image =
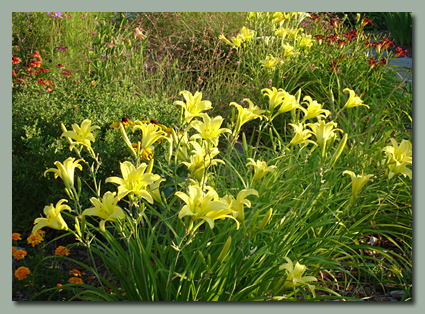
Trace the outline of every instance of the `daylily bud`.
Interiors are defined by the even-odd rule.
[[[227,255],[230,248],[231,243],[232,239],[231,236],[229,236],[223,247],[223,248],[217,260],[216,264],[218,264],[222,262]]]
[[[273,210],[271,207],[268,212],[265,215],[262,221],[258,227],[256,231],[257,232],[259,232],[264,229],[264,228],[269,221],[272,215]]]
[[[348,135],[346,132],[345,134],[341,140],[337,148],[337,149],[332,157],[331,161],[329,165],[329,169],[333,166],[338,159],[342,152],[345,146],[347,141]]]

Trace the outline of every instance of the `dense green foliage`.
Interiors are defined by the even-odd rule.
[[[13,58],[12,96],[13,138],[13,232],[30,235],[35,217],[46,217],[43,208],[65,198],[72,211],[62,211],[67,227],[62,230],[45,229],[46,249],[31,249],[23,261],[31,270],[30,280],[15,281],[16,288],[37,300],[87,299],[100,300],[323,300],[329,299],[358,300],[373,293],[404,290],[403,301],[412,298],[412,201],[411,158],[412,92],[410,83],[399,81],[396,71],[388,64],[395,55],[383,53],[394,43],[387,38],[364,33],[371,26],[366,15],[334,13],[272,13],[268,14],[224,13],[21,13],[13,13]],[[146,172],[161,176],[160,200],[149,201],[152,190],[138,197],[128,194],[116,200],[124,212],[107,221],[83,213],[98,199],[117,189],[110,177],[124,177],[122,165],[126,161],[140,168],[144,162],[154,167]],[[227,205],[246,189],[242,212],[221,207],[220,217],[189,213],[186,201],[197,188],[198,198],[211,196],[215,203],[210,207]],[[75,172],[75,190],[68,187],[65,179],[44,172],[70,157],[84,159]],[[74,150],[63,128],[74,131],[88,119],[96,127],[90,148],[81,144]],[[131,143],[146,139],[145,126],[155,126],[164,139],[161,145],[155,140],[148,148],[154,150],[154,159],[146,158],[144,149],[134,151],[125,141],[125,133]],[[52,247],[62,242],[71,250],[86,248],[87,260],[83,262],[73,257],[52,257]],[[66,284],[66,276],[56,275],[71,262],[85,272],[85,284]],[[211,117],[220,121],[219,127],[229,129],[216,137],[206,136],[202,124]],[[261,180],[254,174],[255,161],[272,166]],[[190,97],[208,116],[197,112],[190,122]],[[124,117],[135,124],[127,129],[111,128],[111,124],[125,121]],[[327,137],[317,129],[325,122],[334,130]],[[242,111],[249,107],[252,120],[241,122]],[[292,275],[305,281],[293,288],[288,282]],[[303,271],[291,272],[288,257],[296,267],[307,266]],[[366,180],[359,185],[350,172]],[[310,109],[320,103],[320,113]],[[297,127],[310,131],[302,136]],[[95,278],[95,284],[88,284],[88,277]]]

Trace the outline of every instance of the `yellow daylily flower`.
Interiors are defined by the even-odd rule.
[[[247,29],[245,26],[243,26],[240,31],[240,35],[242,36],[243,40],[243,41],[248,42],[253,39],[254,35],[255,37],[255,32],[252,30]]]
[[[352,90],[348,88],[345,88],[343,91],[350,94],[349,98],[343,108],[343,109],[348,108],[350,108],[360,106],[366,106],[369,110],[370,108],[368,105],[364,104],[363,105],[363,100],[360,99],[360,97],[356,96],[355,92]]]
[[[294,137],[289,144],[290,145],[298,145],[303,143],[312,135],[312,131],[304,128],[303,124],[300,123],[296,124],[289,123],[294,129],[295,133]]]
[[[73,131],[67,131],[63,133],[62,133],[61,137],[67,137],[74,140],[79,144],[81,144],[87,147],[91,147],[91,142],[95,142],[94,134],[93,136],[92,131],[96,129],[100,129],[100,127],[95,125],[91,127],[91,120],[86,119],[81,123],[81,127],[76,124],[72,124]],[[69,149],[72,150],[72,147]]]
[[[234,48],[238,49],[244,41],[244,39],[243,35],[239,34],[235,37],[231,38],[232,48]]]
[[[192,121],[191,124],[192,127],[200,133],[195,134],[190,138],[191,140],[201,138],[208,142],[213,144],[215,146],[219,145],[218,144],[220,134],[225,133],[231,133],[231,130],[224,128],[219,129],[224,119],[220,116],[217,116],[212,119],[205,113],[202,114],[203,122],[196,120]]]
[[[137,130],[141,130],[142,134],[142,139],[140,151],[142,152],[149,147],[159,140],[168,139],[165,132],[161,130],[160,130],[153,124],[146,124],[139,121],[135,121],[134,123],[133,130],[134,133]]]
[[[66,223],[60,213],[62,210],[66,210],[71,211],[71,209],[67,204],[61,204],[68,201],[66,199],[62,199],[57,202],[56,206],[54,206],[51,203],[50,206],[45,206],[43,211],[46,217],[47,218],[36,218],[34,222],[35,225],[32,230],[32,234],[35,235],[39,229],[45,227],[49,227],[58,230],[68,230],[68,227]]]
[[[239,222],[243,224],[244,220],[244,205],[248,207],[249,208],[251,207],[251,203],[246,197],[250,195],[254,195],[258,197],[259,196],[258,192],[254,189],[244,189],[240,191],[235,199],[233,195],[226,195],[222,200],[226,203],[228,204],[228,210],[229,208],[232,212],[233,217],[235,217]]]
[[[261,61],[262,65],[266,68],[272,70],[273,70],[276,65],[282,60],[271,55],[268,55],[265,60]]]
[[[232,44],[222,33],[218,38],[223,41],[227,44],[232,45]]]
[[[281,38],[283,41],[285,38],[288,34],[288,29],[281,27],[280,27],[275,30],[275,34]]]
[[[408,176],[411,180],[412,176],[412,172],[407,166],[412,164],[412,145],[409,141],[405,140],[401,141],[400,146],[394,138],[389,138],[393,146],[387,146],[382,149],[387,155],[387,162],[389,169],[389,174],[388,179],[390,179],[397,174],[403,174],[403,176]]]
[[[145,173],[147,166],[144,162],[136,168],[131,162],[126,161],[120,164],[121,172],[123,178],[115,177],[110,177],[105,180],[106,183],[113,183],[118,185],[118,196],[117,196],[119,200],[128,195],[131,197],[135,195],[143,198],[152,204],[153,200],[151,194],[146,190],[146,186],[160,179],[160,176],[155,174],[149,173]]]
[[[310,35],[304,35],[303,37],[302,35],[300,42],[299,41],[299,46],[303,48],[310,48],[313,44],[312,40],[312,36]]]
[[[307,284],[310,282],[317,281],[317,278],[313,276],[303,276],[307,269],[305,265],[302,265],[297,262],[294,266],[290,258],[285,257],[287,263],[280,266],[279,270],[287,270],[287,276],[285,280],[285,278],[281,278],[276,285],[275,289],[276,293],[280,292],[281,290],[288,289],[300,286],[306,285],[311,289],[309,290],[313,291],[315,286]]]
[[[268,115],[270,118],[273,114],[275,108],[284,102],[284,99],[287,93],[287,92],[282,89],[281,88],[277,89],[273,86],[271,90],[267,88],[262,89],[261,92],[263,93],[263,97],[267,96],[269,99],[269,104]]]
[[[253,177],[254,182],[256,182],[263,178],[268,172],[270,172],[274,171],[277,167],[273,165],[271,166],[267,166],[267,163],[263,161],[258,160],[256,161],[251,158],[247,158],[248,162],[245,166],[253,166],[254,168],[254,179]]]
[[[321,118],[329,116],[330,112],[329,110],[323,109],[322,110],[322,105],[320,104],[315,100],[314,100],[309,96],[305,96],[303,100],[307,100],[308,102],[309,103],[305,102],[308,106],[308,110],[302,107],[299,108],[304,112],[304,116],[302,121],[302,123],[307,120],[314,118],[318,118],[320,120]]]
[[[282,45],[282,47],[284,51],[284,56],[286,57],[290,56],[294,54],[294,51],[295,47],[290,45],[291,44],[286,43]]]
[[[119,199],[116,195],[116,192],[107,191],[103,196],[101,201],[94,197],[90,198],[90,202],[95,206],[85,209],[81,215],[96,216],[101,218],[99,226],[102,231],[105,232],[105,225],[106,221],[113,221],[120,220],[125,218],[124,212],[121,207],[117,205]]]
[[[336,138],[336,131],[343,133],[343,130],[339,129],[334,129],[338,124],[334,122],[330,122],[326,123],[322,120],[314,124],[310,123],[306,125],[311,128],[311,129],[316,138],[317,143],[321,148],[322,155],[321,153],[322,158],[324,158],[327,150],[329,150]]]
[[[161,182],[166,181],[165,179],[160,178],[152,183],[147,185],[147,190],[150,194],[155,202],[159,203],[161,204],[162,202],[161,191],[159,187]]]
[[[186,203],[180,211],[178,216],[181,220],[184,216],[189,216],[188,230],[193,230],[193,222],[200,219],[208,223],[212,230],[214,227],[214,220],[228,218],[230,218],[236,221],[238,228],[240,223],[232,216],[232,211],[229,209],[227,204],[219,200],[218,195],[214,189],[209,189],[206,194],[199,185],[189,185],[188,190],[188,194],[179,191],[174,194]]]
[[[370,181],[373,176],[374,175],[366,175],[362,173],[361,175],[356,175],[354,172],[347,170],[343,172],[343,175],[347,174],[350,175],[352,183],[352,193],[350,201],[354,207],[355,203],[358,194],[365,184]]]
[[[80,159],[75,161],[75,158],[71,157],[70,157],[65,160],[63,164],[62,163],[58,161],[54,162],[54,164],[57,168],[58,169],[51,168],[47,170],[43,173],[45,177],[48,172],[53,172],[54,174],[55,179],[59,177],[62,179],[67,189],[72,190],[72,189],[74,185],[74,173],[76,168],[77,168],[81,171],[82,171],[82,167],[79,163],[84,159]]]
[[[188,162],[184,161],[182,163],[188,167],[188,169],[197,180],[200,184],[203,180],[205,175],[205,169],[211,165],[215,165],[219,162],[224,164],[224,161],[217,159],[211,159],[220,153],[217,147],[214,147],[208,151],[202,146],[196,142],[192,141],[188,143],[193,149],[190,154]]]
[[[189,140],[187,131],[182,132],[182,131],[179,132],[179,136],[178,137],[176,132],[173,128],[171,134],[171,136],[172,142],[171,140],[171,144],[169,147],[170,151],[169,152],[169,158],[171,158],[171,156],[176,156],[178,161],[182,162],[186,162],[190,161],[189,147],[188,146]]]
[[[236,137],[240,130],[242,125],[252,120],[259,118],[262,120],[263,116],[262,113],[266,111],[260,109],[259,107],[254,105],[252,101],[249,99],[245,98],[244,101],[248,102],[249,106],[248,108],[245,108],[238,104],[234,102],[231,102],[230,105],[232,105],[236,107],[238,111],[238,115],[236,124],[235,128],[233,132],[233,136]]]
[[[284,99],[280,106],[280,107],[276,115],[281,113],[288,112],[294,109],[299,108],[300,108],[300,105],[298,103],[297,98],[293,95],[290,94],[285,91],[284,93],[285,93]]]
[[[210,101],[202,100],[202,92],[197,92],[193,95],[188,91],[182,91],[178,94],[182,94],[186,102],[179,101],[175,101],[174,104],[181,106],[184,108],[185,123],[190,123],[193,118],[197,116],[200,116],[202,111],[211,109],[212,105]]]

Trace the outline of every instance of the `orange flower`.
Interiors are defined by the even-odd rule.
[[[79,270],[75,269],[72,270],[71,271],[70,269],[69,274],[75,276],[80,276],[81,278],[82,274]]]
[[[73,277],[69,279],[68,282],[73,283],[82,284],[84,283],[82,279],[77,277]]]
[[[58,246],[55,251],[55,255],[64,256],[65,254],[67,257],[70,253],[70,251],[66,248],[63,246]]]
[[[57,284],[57,287],[62,287],[62,284]],[[64,289],[59,289],[59,293],[60,292]]]
[[[16,64],[20,63],[21,61],[19,58],[12,56],[12,63],[13,65]]]
[[[12,240],[16,241],[18,240],[22,240],[21,235],[22,234],[16,233],[12,233]]]
[[[29,269],[26,267],[21,266],[16,270],[14,274],[15,276],[18,280],[22,280],[27,278],[27,275],[31,273]]]
[[[53,92],[53,89],[49,87],[46,88],[48,92]]]
[[[24,258],[27,254],[28,253],[24,250],[17,250],[14,255],[14,256],[16,260],[20,260]]]
[[[45,233],[45,232],[41,230],[38,230],[36,234],[36,235],[31,234],[27,239],[27,243],[32,245],[33,247],[38,244],[45,240],[44,239],[42,235]]]
[[[13,246],[12,247],[12,256],[14,257],[17,251],[17,248]]]

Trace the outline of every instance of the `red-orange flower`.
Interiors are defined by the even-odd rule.
[[[84,283],[82,279],[78,277],[73,277],[69,279],[68,282],[73,283],[79,284],[83,284]]]
[[[16,252],[17,252],[18,249],[14,246],[12,246],[12,256],[14,257]]]
[[[64,256],[64,255],[68,256],[70,253],[69,249],[65,248],[67,247],[62,246],[58,246],[55,251],[55,255]]]
[[[16,64],[20,63],[21,61],[19,58],[12,56],[12,63],[13,65]]]
[[[369,71],[375,67],[376,63],[376,61],[372,58],[371,57],[368,61],[370,66]]]
[[[30,270],[26,267],[21,266],[16,270],[14,274],[17,279],[20,280],[26,279],[28,274],[30,274]]]
[[[39,68],[37,71],[37,73],[47,73],[50,71],[48,69],[44,68]]]
[[[38,51],[37,50],[33,52],[35,53],[32,53],[31,57],[35,58],[40,61],[42,61],[42,59]]]
[[[43,234],[46,233],[42,230],[38,230],[35,236],[31,232],[31,234],[27,239],[27,243],[32,245],[33,247],[38,244],[44,241]]]
[[[45,89],[49,92],[53,92],[53,89],[49,87],[48,87]]]
[[[318,15],[314,13],[310,15],[312,16],[311,17],[314,23],[315,22],[318,20]]]
[[[66,69],[62,71],[62,75],[69,77],[71,77],[72,74],[73,73]]]
[[[12,233],[12,240],[16,241],[18,240],[22,240],[21,235],[22,234],[16,233]]]
[[[76,276],[80,276],[81,278],[82,274],[79,270],[75,269],[73,269],[69,271],[69,274],[78,277]]]
[[[407,52],[407,50],[404,50],[403,52],[402,48],[398,47],[396,48],[397,52],[396,55],[393,57],[397,58],[404,55],[406,59],[406,55],[405,55]]]
[[[28,66],[33,68],[38,67],[40,67],[42,63],[41,61],[36,60],[32,60],[28,65]]]
[[[362,25],[360,26],[364,27],[369,24],[371,24],[372,27],[373,25],[372,21],[368,18],[366,18],[364,17],[362,21]]]
[[[315,35],[316,40],[317,40],[319,45],[320,45],[322,44],[324,39],[325,39],[325,36],[321,35]]]
[[[61,64],[57,64],[56,67],[63,68],[65,68],[65,66]]]
[[[15,255],[13,255],[16,260],[20,260],[24,258],[27,254],[28,253],[24,250],[20,250],[22,249],[18,250],[13,254]]]

